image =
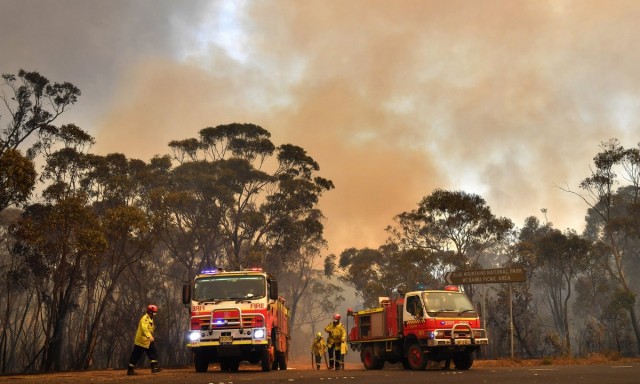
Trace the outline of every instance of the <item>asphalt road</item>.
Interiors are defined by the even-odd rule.
[[[28,375],[0,376],[0,383],[76,384],[88,383],[189,384],[284,383],[317,384],[346,384],[355,383],[378,384],[419,384],[430,383],[463,384],[573,384],[640,384],[640,363],[620,364],[613,365],[589,365],[514,367],[475,367],[467,371],[449,370],[451,371],[431,370],[417,372],[394,368],[390,368],[377,371],[367,371],[362,368],[339,371],[294,369],[283,371],[262,372],[251,368],[242,368],[238,373],[223,373],[216,370],[205,373],[195,373],[192,368],[166,369],[159,373],[152,374],[146,369],[138,369],[138,376],[127,376],[124,370],[97,371]]]

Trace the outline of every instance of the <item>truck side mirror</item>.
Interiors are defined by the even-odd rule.
[[[278,288],[277,281],[275,280],[270,280],[269,289],[269,299],[273,300],[277,300],[278,298]]]
[[[183,304],[187,305],[190,304],[191,300],[191,285],[189,284],[185,284],[182,288],[182,300]]]

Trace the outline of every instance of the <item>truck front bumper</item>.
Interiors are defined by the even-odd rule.
[[[188,342],[187,347],[193,348],[197,347],[216,346],[247,345],[264,345],[268,344],[268,337],[266,328],[250,328],[248,329],[234,329],[212,330],[193,330],[188,335]]]
[[[443,346],[480,346],[489,344],[488,338],[477,338],[473,339],[465,338],[458,338],[454,339],[448,338],[443,338],[439,339],[428,339],[426,344],[430,347]]]

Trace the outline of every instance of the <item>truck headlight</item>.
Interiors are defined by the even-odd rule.
[[[195,342],[200,340],[200,331],[192,331],[189,335],[188,337],[191,342]]]
[[[265,328],[258,328],[253,330],[253,339],[264,339],[266,334]]]
[[[435,339],[439,338],[443,336],[443,332],[439,330],[437,330],[429,333],[429,335],[428,335],[430,339]]]

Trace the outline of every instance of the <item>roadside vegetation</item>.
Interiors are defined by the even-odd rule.
[[[640,364],[640,357],[624,357],[617,353],[610,354],[594,354],[584,357],[546,357],[538,359],[509,359],[507,358],[491,360],[475,360],[474,366],[479,367],[489,367],[494,366],[498,367],[519,366],[534,366],[557,365],[593,365],[619,363],[629,363]]]

